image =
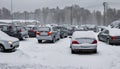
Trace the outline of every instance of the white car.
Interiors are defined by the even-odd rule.
[[[40,42],[41,44],[42,40],[49,40],[53,42],[53,43],[57,42],[55,41],[60,39],[60,31],[57,30],[57,27],[52,26],[54,27],[42,26],[44,27],[39,27],[39,29],[36,34],[37,34],[36,38],[37,38],[39,44]]]
[[[70,47],[71,49],[71,53],[73,53],[81,51],[91,51],[97,53],[97,40],[96,39],[93,31],[75,31],[72,36],[71,41]]]
[[[1,31],[0,32],[0,50],[1,52],[7,50],[12,50],[19,47],[19,39],[18,39],[14,37],[12,37]]]

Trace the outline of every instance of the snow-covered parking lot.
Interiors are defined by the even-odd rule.
[[[40,44],[38,43],[36,38],[29,38],[24,41],[20,41],[20,47],[14,52],[10,52],[4,53],[0,52],[0,69],[120,69],[120,46],[112,46],[102,42],[98,42],[98,53],[96,54],[92,53],[94,54],[89,53],[87,54],[71,54],[70,45],[70,38],[65,38],[60,40],[55,43],[42,43]]]

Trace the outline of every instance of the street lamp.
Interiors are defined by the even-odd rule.
[[[11,0],[11,14],[12,24],[13,22],[13,1]]]
[[[103,2],[104,10],[103,14],[104,16],[104,26],[106,23],[106,15],[107,7],[108,3],[107,2]]]
[[[11,13],[12,15],[13,8],[12,4],[12,0],[11,1]],[[12,16],[12,18],[13,18],[13,17]]]
[[[71,17],[70,22],[71,20],[71,24],[72,26],[73,18],[72,20],[73,16],[72,11],[73,10],[72,5],[70,9],[71,9]]]

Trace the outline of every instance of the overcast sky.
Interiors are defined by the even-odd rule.
[[[24,11],[24,10],[28,11],[32,11],[39,8],[46,7],[55,8],[57,6],[61,7],[59,8],[64,8],[66,6],[70,6],[76,4],[82,7],[84,7],[91,10],[103,10],[103,8],[102,3],[105,2],[103,1],[108,2],[109,6],[115,8],[119,8],[120,10],[120,0],[12,0],[13,2],[13,10],[16,11]],[[0,0],[0,8],[3,7],[7,7],[9,10],[11,6],[11,0]]]

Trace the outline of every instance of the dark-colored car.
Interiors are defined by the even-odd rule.
[[[120,29],[114,28],[109,28],[105,29],[101,32],[98,34],[98,38],[100,42],[101,41],[105,42],[109,44],[120,44]]]
[[[62,26],[57,26],[57,28],[60,32],[60,37],[63,38],[67,37],[68,35],[68,29],[66,27]]]
[[[86,26],[88,31],[91,31],[98,32],[97,26],[95,25],[91,25],[87,24],[89,25],[84,25]]]
[[[34,25],[31,25],[27,26],[27,28],[29,37],[36,37],[36,33],[38,29],[38,27]]]
[[[28,31],[24,28],[26,27],[19,26],[5,25],[0,25],[1,31],[2,31],[6,33],[11,36],[15,37],[21,40],[25,40],[23,39],[30,37],[28,35]]]
[[[66,28],[68,29],[68,35],[71,36],[75,30],[75,27],[70,27]]]

